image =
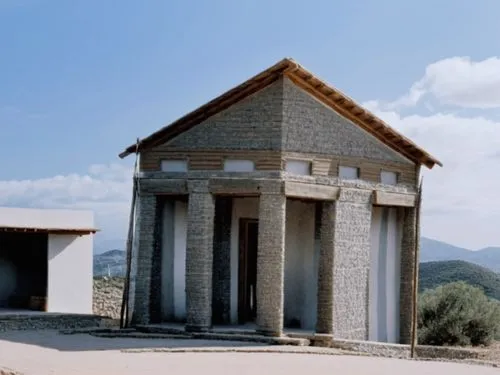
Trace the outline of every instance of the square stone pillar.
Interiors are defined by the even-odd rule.
[[[316,333],[325,334],[333,334],[333,308],[334,264],[334,246],[335,210],[335,202],[331,201],[324,201],[321,205],[320,249],[318,275],[317,304],[317,312]]]
[[[258,239],[257,272],[256,303],[258,332],[265,335],[274,336],[281,336],[283,331],[284,297],[285,228],[286,197],[278,188],[277,191],[263,191],[260,196],[259,207],[259,228]]]
[[[368,339],[369,289],[369,278],[371,242],[370,235],[372,210],[371,191],[351,188],[342,188],[338,200],[335,205],[335,223],[333,231],[334,238],[333,303],[333,332],[334,338],[354,340],[364,340]]]
[[[137,240],[138,246],[137,253],[136,274],[134,280],[134,309],[132,315],[132,324],[150,324],[150,305],[152,272],[155,241],[155,230],[156,210],[157,200],[155,195],[142,193],[138,196],[137,203],[137,211],[136,232],[138,236]]]
[[[404,208],[403,225],[403,231],[401,247],[400,296],[400,344],[410,344],[411,340],[412,324],[412,320],[413,298],[412,298],[415,275],[414,268],[415,262],[419,263],[418,255],[415,251],[416,230],[417,209],[414,207]]]
[[[212,320],[213,324],[229,324],[231,320],[230,312],[231,308],[231,235],[232,213],[232,202],[233,198],[229,196],[217,196],[215,200],[214,237],[213,257],[212,306]]]
[[[186,330],[191,331],[207,331],[211,328],[212,306],[212,280],[213,258],[214,210],[214,197],[208,192],[208,181],[188,181],[189,196],[187,230],[186,263]]]

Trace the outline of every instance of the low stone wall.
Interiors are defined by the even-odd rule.
[[[124,284],[124,278],[120,277],[95,277],[93,287],[93,313],[97,315],[108,317],[114,320],[120,319],[120,314]]]
[[[334,339],[331,344],[331,347],[344,350],[349,351],[360,353],[364,353],[375,356],[381,356],[395,358],[410,358],[410,346],[406,345],[392,344],[375,342],[363,341],[339,340]]]
[[[482,351],[478,349],[470,348],[445,347],[429,346],[420,346],[420,345],[416,347],[416,353],[417,357],[421,358],[434,359],[442,358],[458,360],[473,359],[480,359]]]
[[[411,354],[411,349],[409,345],[393,344],[363,341],[333,340],[330,347],[360,353],[364,353],[375,356],[381,356],[395,358],[410,358]],[[448,347],[428,346],[418,345],[415,349],[416,358],[427,359],[450,359],[452,360],[481,359],[481,350],[470,348]]]
[[[0,320],[0,332],[16,330],[32,330],[55,329],[73,329],[91,327],[97,327],[101,326],[102,318],[98,316],[90,315],[68,314],[53,314],[47,313],[29,316],[30,315],[22,314],[14,314],[6,316],[2,316]]]

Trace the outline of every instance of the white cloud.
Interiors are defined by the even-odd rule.
[[[500,160],[499,156],[500,144],[500,122],[483,117],[460,117],[456,115],[437,113],[428,116],[416,115],[403,116],[396,111],[390,111],[377,108],[376,102],[372,101],[366,104],[377,115],[434,155],[443,162],[444,168],[436,167],[430,171],[424,170],[424,190],[422,234],[461,246],[477,248],[500,244],[500,236],[498,236],[498,224],[500,220],[500,201],[497,196],[500,189]]]
[[[73,174],[63,176],[61,175],[35,180],[18,180],[0,181],[0,205],[22,207],[83,209],[94,211],[97,225],[102,231],[96,235],[96,242],[125,238],[126,234],[130,204],[132,183],[132,171],[130,167],[118,164],[109,165],[93,165],[89,168],[88,173],[83,175]]]
[[[424,76],[412,85],[407,94],[392,102],[385,105],[385,109],[395,109],[414,106],[423,98],[427,96],[434,98],[440,103],[466,108],[486,109],[491,108],[500,108],[500,57],[493,57],[480,61],[473,61],[468,57],[453,57],[438,61],[427,66]]]
[[[366,107],[430,152],[444,163],[444,168],[436,167],[430,171],[424,170],[424,197],[422,234],[461,246],[472,248],[500,245],[498,226],[500,222],[500,200],[497,195],[500,190],[500,118],[488,111],[480,111],[482,116],[468,117],[441,112],[438,105],[428,109],[433,114],[403,114],[402,109],[421,101],[424,96],[432,95],[438,102],[478,108],[500,107],[500,59],[495,57],[479,62],[473,62],[468,58],[456,57],[443,60],[428,66],[424,77],[411,86],[407,95],[387,105],[375,100],[364,103]],[[119,164],[91,166],[87,174],[58,176],[36,180],[0,181],[0,205],[37,207],[72,208],[91,209],[96,213],[97,223],[103,231],[99,235],[108,240],[125,239],[131,194],[131,168]]]

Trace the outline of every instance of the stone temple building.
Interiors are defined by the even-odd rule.
[[[364,340],[399,343],[409,343],[412,321],[412,290],[415,280],[417,217],[416,202],[421,165],[432,169],[439,161],[341,92],[325,83],[293,60],[287,58],[128,148],[119,157],[139,153],[138,192],[129,304],[133,324],[182,323],[188,331],[208,331],[217,326],[242,326],[266,335],[279,336],[291,329],[327,334],[339,339]]]

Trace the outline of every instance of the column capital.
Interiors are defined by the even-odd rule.
[[[338,201],[350,202],[355,203],[366,204],[372,202],[372,194],[373,196],[372,190],[361,189],[351,188],[344,188],[344,187],[340,189]]]
[[[187,187],[186,180],[182,179],[161,179],[145,178],[141,178],[138,182],[138,187],[141,195],[166,194],[187,194]]]
[[[258,189],[261,194],[272,195],[285,195],[284,186],[284,182],[280,180],[262,180],[260,181],[259,182]]]
[[[210,193],[209,184],[210,180],[209,179],[205,179],[203,180],[188,180],[187,183],[187,189],[189,193]]]

